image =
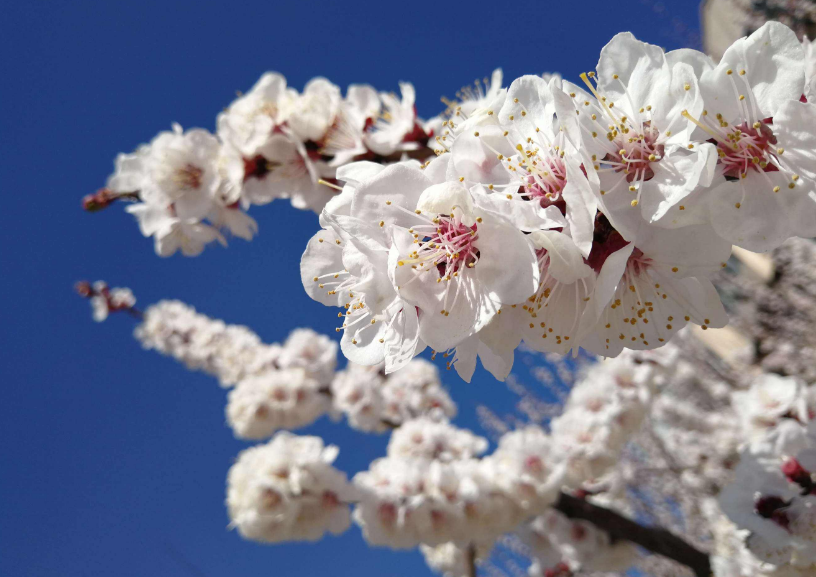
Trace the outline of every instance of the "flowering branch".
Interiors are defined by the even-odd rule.
[[[92,306],[94,319],[100,322],[106,319],[110,312],[126,311],[133,317],[139,320],[143,320],[144,316],[142,312],[135,307],[136,300],[129,288],[116,288],[110,289],[104,281],[98,281],[92,284],[87,281],[76,282],[75,290],[81,297],[89,299]]]
[[[471,543],[468,545],[466,553],[466,577],[476,577],[477,573],[476,568],[476,557],[477,553],[475,545]]]
[[[611,510],[601,507],[581,498],[562,492],[554,507],[569,518],[589,521],[609,534],[613,541],[629,541],[646,549],[653,553],[669,558],[692,569],[698,577],[710,577],[712,571],[709,556],[667,530],[659,527],[646,527]]]

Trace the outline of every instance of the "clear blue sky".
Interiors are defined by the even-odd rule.
[[[180,298],[209,315],[252,326],[267,341],[281,340],[296,325],[330,332],[336,314],[305,297],[298,279],[299,255],[318,223],[315,214],[296,211],[283,202],[253,209],[261,233],[252,244],[235,239],[228,250],[213,246],[197,259],[159,259],[120,206],[96,215],[82,213],[79,198],[103,184],[117,152],[130,150],[175,122],[214,129],[215,114],[267,70],[278,70],[298,89],[312,76],[323,74],[341,86],[366,81],[385,91],[396,89],[400,80],[411,80],[417,88],[419,114],[429,117],[441,108],[439,99],[502,65],[506,78],[557,70],[572,78],[595,65],[600,48],[616,32],[629,29],[642,39],[675,49],[696,42],[698,2],[645,0],[517,3],[473,2],[174,2],[151,0],[121,2],[79,0],[6,2],[0,20],[0,180],[1,368],[0,440],[0,576],[301,577],[311,575],[401,577],[429,575],[419,554],[366,548],[357,529],[315,545],[259,546],[225,530],[224,477],[233,457],[244,447],[223,423],[224,393],[211,378],[188,372],[169,359],[142,351],[132,337],[132,320],[118,316],[99,326],[91,321],[88,305],[71,293],[75,279],[102,279],[134,290],[142,306],[163,298]],[[341,445],[340,467],[353,472],[384,452],[386,438],[359,435],[323,419],[309,430]],[[474,407],[482,401],[507,409],[513,401],[506,389],[481,371],[471,386],[447,374],[464,425],[475,426]]]

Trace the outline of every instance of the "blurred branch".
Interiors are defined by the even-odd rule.
[[[698,577],[710,577],[712,571],[709,556],[667,530],[659,527],[646,527],[611,510],[595,505],[584,499],[566,494],[562,492],[554,508],[570,518],[588,521],[607,532],[613,541],[628,541],[658,555],[663,556],[691,568]]]

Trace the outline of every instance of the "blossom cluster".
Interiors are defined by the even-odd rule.
[[[624,572],[631,566],[637,557],[636,549],[627,541],[612,543],[608,534],[587,521],[570,519],[555,509],[550,509],[525,525],[519,533],[524,543],[530,547],[533,562],[528,570],[529,577],[542,577],[556,575],[570,576],[572,571],[580,571]]]
[[[135,297],[130,289],[121,287],[110,288],[104,281],[97,281],[92,284],[86,281],[77,283],[76,288],[78,294],[84,298],[89,299],[92,311],[93,319],[98,322],[102,322],[106,320],[111,312],[126,311],[132,311],[136,303]]]
[[[562,489],[578,489],[608,472],[614,467],[627,440],[639,427],[651,401],[657,383],[655,363],[628,354],[599,365],[589,370],[571,392],[562,415],[553,421],[551,434],[534,424],[502,435],[494,452],[480,458],[487,448],[486,441],[438,419],[423,418],[407,422],[393,432],[386,457],[373,462],[368,471],[357,474],[353,480],[361,492],[361,500],[353,515],[369,543],[397,548],[415,547],[417,543],[436,548],[450,542],[459,548],[473,543],[488,549],[498,536],[521,525],[525,519],[548,512]],[[583,546],[564,541],[562,555],[555,564],[564,562],[574,569],[587,561],[573,550]],[[593,533],[593,539],[609,544],[608,537]],[[448,558],[456,552],[445,549]]]
[[[240,453],[227,478],[227,505],[232,525],[247,539],[271,543],[292,540],[314,540],[347,530],[353,517],[370,544],[395,548],[422,547],[432,566],[453,575],[461,575],[473,552],[483,560],[504,533],[519,532],[536,556],[530,575],[563,575],[614,561],[623,565],[632,561],[631,546],[611,543],[609,535],[584,522],[569,520],[552,508],[563,490],[597,499],[591,490],[613,470],[629,437],[636,432],[677,351],[671,347],[657,351],[623,353],[617,358],[589,365],[567,398],[561,415],[550,422],[550,432],[534,424],[503,434],[490,455],[487,440],[448,423],[457,409],[441,385],[436,365],[418,358],[389,376],[381,368],[349,364],[343,371],[335,371],[337,347],[333,341],[308,329],[295,329],[283,344],[266,344],[250,329],[213,320],[178,301],[163,301],[147,308],[135,333],[144,346],[174,357],[192,369],[215,375],[224,387],[230,387],[226,418],[239,438],[273,440]],[[315,437],[298,437],[286,431],[310,424],[324,414],[345,415],[351,427],[372,433],[392,429],[386,455],[349,481],[331,465],[338,452]],[[559,523],[559,532],[548,532],[549,553],[537,528],[544,523]]]
[[[345,415],[351,428],[371,432],[382,432],[424,415],[450,419],[456,415],[456,406],[441,383],[438,370],[435,365],[423,359],[417,358],[398,371],[386,376],[378,367],[369,367],[349,363],[345,370],[337,372],[331,384],[333,406]]]
[[[217,116],[217,134],[198,128],[185,131],[177,123],[132,153],[119,155],[106,187],[83,199],[86,210],[98,210],[118,199],[139,201],[126,209],[136,217],[143,236],[154,238],[155,250],[159,256],[169,256],[180,250],[186,257],[200,254],[206,245],[214,241],[226,244],[224,232],[250,241],[257,231],[257,224],[245,211],[252,205],[266,204],[277,198],[289,199],[294,207],[319,212],[334,195],[336,169],[353,160],[384,162],[409,154],[423,159],[434,153],[426,146],[434,131],[434,123],[425,123],[415,115],[415,91],[410,83],[401,83],[401,96],[377,91],[369,85],[350,85],[344,97],[338,87],[320,76],[309,81],[301,93],[288,86],[284,76],[270,71],[262,76],[249,92],[240,96]]]
[[[595,364],[588,369],[581,380],[572,388],[561,415],[553,419],[550,426],[553,441],[560,453],[566,456],[567,481],[577,488],[581,483],[598,479],[615,466],[628,440],[640,427],[647,415],[660,383],[661,374],[665,367],[654,360],[645,360],[643,353],[625,353],[618,358]]]
[[[387,166],[365,162],[348,164],[336,175],[346,186],[321,212],[321,230],[309,241],[300,266],[305,291],[316,301],[341,308],[342,353],[359,364],[385,363],[386,371],[395,370],[427,346],[446,353],[461,376],[469,380],[478,359],[497,379],[507,377],[519,342],[537,351],[565,353],[580,346],[602,356],[660,347],[689,322],[707,328],[724,326],[728,319],[709,277],[726,264],[733,244],[754,251],[768,251],[792,236],[816,236],[816,103],[806,102],[810,84],[805,48],[787,26],[771,22],[731,46],[717,65],[695,50],[664,51],[622,32],[603,49],[595,72],[582,75],[585,88],[554,77],[523,76],[468,108],[455,106],[434,146],[438,157],[423,166],[409,161]]]
[[[350,513],[348,503],[354,500],[356,493],[347,480],[346,475],[332,466],[338,451],[335,446],[324,447],[320,437],[300,437],[281,431],[269,443],[247,449],[240,454],[228,474],[227,504],[232,524],[245,538],[271,543],[295,539],[309,541],[319,540],[326,533],[340,534],[350,526]]]
[[[744,423],[746,436],[750,440],[744,448],[732,482],[723,491],[720,497],[720,507],[737,527],[749,533],[744,543],[750,553],[761,563],[810,574],[816,570],[816,386],[804,387],[794,378],[762,374],[741,399],[745,413]]]
[[[383,432],[413,418],[429,414],[451,419],[456,413],[456,406],[442,385],[437,367],[422,359],[414,359],[398,372],[387,376],[375,367],[363,367],[350,364],[345,370],[335,372],[337,361],[337,344],[326,336],[307,329],[294,329],[282,345],[263,343],[258,335],[245,326],[228,324],[208,317],[179,301],[161,301],[145,310],[143,322],[133,331],[143,346],[173,357],[191,369],[201,371],[216,377],[223,387],[233,387],[229,393],[226,411],[227,421],[239,438],[264,439],[281,429],[294,429],[308,425],[324,415],[345,415],[353,428],[365,431]]]
[[[522,512],[511,495],[498,488],[500,474],[489,460],[476,458],[488,447],[486,441],[451,425],[427,422],[418,424],[407,423],[393,433],[386,457],[374,461],[367,471],[359,473],[353,479],[360,493],[360,500],[354,512],[354,521],[362,527],[364,537],[370,544],[398,548],[413,548],[421,543],[434,546],[450,542],[467,545],[472,542],[491,542],[502,533],[513,529],[522,519]]]

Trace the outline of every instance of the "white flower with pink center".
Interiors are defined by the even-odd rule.
[[[444,421],[438,421],[431,418],[423,417],[407,421],[392,432],[387,451],[388,456],[406,459],[417,458],[442,461],[446,462],[463,459],[477,457],[486,451],[488,446],[486,439],[479,437],[464,429],[460,429]]]
[[[172,131],[161,132],[149,144],[141,146],[135,153],[119,155],[116,161],[116,172],[108,179],[108,189],[118,193],[136,193],[143,202],[183,221],[204,219],[215,205],[225,184],[218,163],[221,146],[217,138],[204,129],[194,129],[184,132],[178,124],[174,124]]]
[[[418,123],[415,108],[416,93],[412,84],[405,82],[400,83],[401,99],[392,93],[380,92],[380,98],[382,109],[378,116],[371,122],[366,124],[366,130],[363,140],[367,148],[376,154],[386,156],[398,151],[414,150],[427,143],[427,135]]]
[[[301,141],[321,142],[333,124],[339,111],[341,100],[340,89],[325,78],[317,77],[309,81],[300,95],[293,89],[287,90],[280,102],[281,113],[289,130]]]
[[[226,502],[231,521],[230,526],[236,528],[244,538],[259,542],[274,543],[289,541],[316,541],[327,533],[340,534],[350,526],[349,502],[356,500],[358,494],[348,482],[345,474],[332,466],[338,452],[335,446],[325,447],[319,437],[302,437],[281,431],[268,443],[247,449],[240,454],[228,473]]]
[[[244,156],[237,148],[225,149],[223,164],[231,179],[241,183],[240,203],[246,207],[252,204],[266,204],[277,198],[289,198],[294,208],[307,209],[319,212],[328,201],[335,196],[336,191],[318,182],[321,178],[334,178],[334,170],[323,160],[318,151],[309,149],[303,144],[282,133],[276,133],[268,138],[264,144],[258,147],[251,156]]]
[[[565,472],[562,455],[557,452],[550,436],[537,426],[530,426],[503,435],[495,452],[484,460],[495,472],[495,481],[498,487],[528,513],[541,513],[556,500],[564,479]]]
[[[700,88],[705,101],[705,109],[698,115],[688,112],[686,116],[698,126],[697,134],[717,146],[716,181],[710,190],[700,189],[689,199],[685,210],[700,207],[687,213],[674,208],[668,217],[675,225],[708,219],[722,237],[737,245],[753,251],[766,251],[776,247],[791,236],[813,237],[816,233],[816,105],[799,101],[805,91],[805,52],[793,31],[778,22],[768,22],[749,37],[738,40],[726,51],[717,67],[703,72],[700,78]]]
[[[587,263],[598,272],[593,306],[597,321],[591,335],[580,343],[590,351],[605,356],[616,356],[624,348],[643,350],[660,347],[690,321],[706,329],[725,326],[727,318],[718,294],[708,277],[725,265],[732,248],[706,224],[670,230],[647,225],[643,221],[636,231],[636,242],[628,243],[603,215],[598,215],[593,248]]]
[[[592,242],[592,234],[597,206],[598,179],[591,161],[581,148],[578,139],[574,112],[557,79],[545,80],[536,76],[524,76],[511,83],[506,101],[498,115],[513,154],[499,160],[514,178],[508,186],[494,187],[493,200],[506,199],[518,210],[537,210],[541,220],[538,226],[531,227],[532,222],[519,225],[522,230],[534,230],[538,228],[565,228],[582,254],[588,256]]]
[[[224,143],[236,148],[243,155],[248,158],[253,158],[261,147],[267,143],[275,131],[284,121],[281,111],[281,102],[286,92],[286,79],[278,73],[267,72],[257,82],[250,91],[238,97],[225,111],[220,113],[217,119],[218,135]]]
[[[703,108],[694,67],[684,60],[692,60],[675,53],[669,60],[661,48],[638,41],[628,32],[616,35],[603,49],[596,72],[581,76],[592,95],[575,85],[563,83],[572,105],[559,111],[562,117],[576,116],[579,131],[568,125],[567,130],[574,142],[583,144],[600,178],[599,189],[601,208],[625,238],[631,239],[641,219],[661,223],[668,210],[699,188],[711,184],[717,151],[713,145],[691,139],[695,127],[683,113],[700,114]]]
[[[279,429],[294,429],[309,425],[330,409],[330,399],[320,382],[310,377],[304,369],[293,368],[281,370],[272,370],[243,380],[229,393],[226,411],[227,420],[237,438],[250,439],[266,439]]]
[[[447,350],[455,346],[487,324],[503,305],[521,302],[535,290],[538,278],[534,251],[524,235],[507,220],[496,214],[480,208],[465,188],[458,181],[432,185],[420,169],[403,166],[388,167],[355,191],[350,214],[368,222],[377,222],[393,236],[388,265],[389,276],[400,297],[418,308],[421,340],[437,350]]]
[[[777,431],[771,430],[762,438],[755,440],[742,452],[740,462],[734,474],[734,481],[725,487],[719,498],[721,509],[738,527],[752,531],[745,543],[749,550],[762,561],[781,566],[816,567],[816,456],[816,421],[810,421],[807,425],[795,424],[804,432],[796,446],[790,445],[781,453],[775,438]]]
[[[419,336],[419,327],[416,307],[404,302],[391,283],[388,272],[390,241],[384,222],[372,223],[351,217],[351,201],[359,188],[365,188],[367,183],[376,182],[385,171],[379,168],[371,170],[370,163],[354,163],[342,172],[350,181],[341,194],[328,205],[320,217],[324,228],[311,238],[301,261],[301,279],[308,294],[315,300],[329,306],[338,306],[344,310],[337,315],[343,320],[337,331],[342,331],[341,348],[345,356],[353,362],[363,365],[374,365],[384,363],[387,374],[402,367],[424,348]],[[418,170],[422,185],[427,184],[422,173]]]

